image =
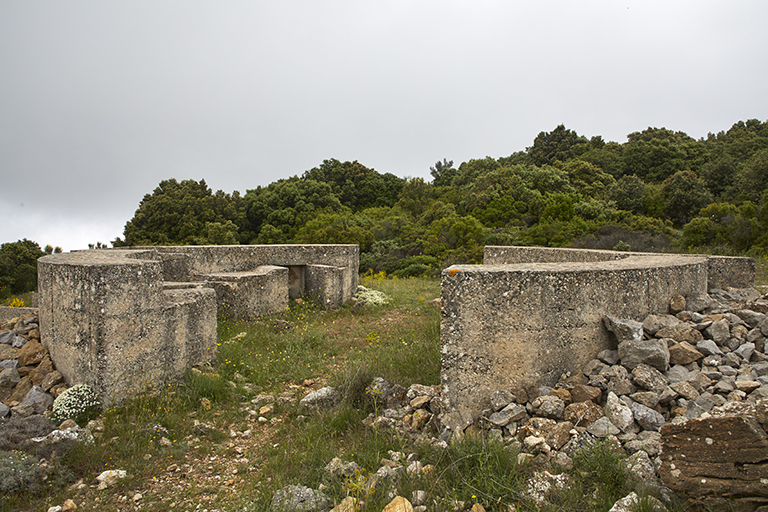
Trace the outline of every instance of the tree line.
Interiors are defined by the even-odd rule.
[[[431,180],[383,174],[356,161],[326,160],[311,170],[241,193],[212,192],[204,180],[163,180],[152,194],[147,194],[113,246],[184,244],[357,243],[361,248],[361,268],[403,275],[430,274],[449,264],[481,262],[484,244],[503,244],[582,247],[647,251],[693,251],[723,254],[767,254],[768,242],[768,123],[753,119],[697,140],[683,132],[654,127],[629,134],[625,143],[606,142],[599,135],[588,138],[562,125],[537,135],[531,146],[505,157],[472,159],[457,166],[445,158],[430,168]]]

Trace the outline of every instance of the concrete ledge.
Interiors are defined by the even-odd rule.
[[[586,363],[605,348],[617,348],[602,322],[604,314],[641,320],[650,313],[667,313],[669,300],[675,293],[689,297],[706,293],[712,258],[704,256],[648,254],[602,251],[517,247],[486,247],[486,265],[454,265],[442,272],[442,310],[441,333],[443,395],[449,412],[447,424],[458,430],[477,420],[482,410],[488,407],[486,400],[496,390],[507,390],[519,396],[537,395],[539,386],[554,386],[558,381],[580,373]],[[731,279],[740,284],[752,279],[749,261],[739,261],[717,279]],[[717,268],[728,269],[716,259]],[[732,275],[744,270],[745,276]]]
[[[706,258],[708,262],[708,288],[744,288],[753,286],[756,270],[755,260],[751,258],[702,255],[649,253],[580,249],[535,247],[502,246],[486,246],[484,252],[484,264],[488,265],[499,264],[585,262],[609,261],[630,258],[644,258],[664,256],[670,256],[696,258]]]
[[[312,300],[325,307],[336,308],[341,306],[345,300],[344,292],[345,284],[344,267],[325,265],[307,265],[305,269],[305,275],[306,291]]]
[[[216,292],[218,307],[222,315],[233,318],[248,320],[253,319],[284,309],[288,304],[289,295],[288,276],[288,268],[275,266],[263,265],[250,272],[223,272],[200,275]]]

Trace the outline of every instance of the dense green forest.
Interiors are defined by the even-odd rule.
[[[697,140],[681,132],[656,127],[629,134],[625,143],[606,142],[599,136],[588,138],[560,125],[550,132],[540,132],[530,147],[505,157],[472,159],[457,166],[445,158],[431,167],[431,181],[380,173],[359,163],[331,159],[301,174],[241,193],[213,192],[203,180],[163,180],[152,194],[147,194],[113,246],[173,244],[357,243],[361,248],[361,270],[371,269],[403,276],[428,274],[457,262],[481,262],[484,244],[505,244],[578,247],[645,251],[674,251],[764,255],[768,250],[768,124],[755,119],[734,124],[730,129]]]

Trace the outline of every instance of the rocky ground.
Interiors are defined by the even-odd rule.
[[[461,432],[451,432],[440,419],[445,412],[439,388],[414,385],[407,390],[378,379],[371,383],[381,407],[381,414],[365,419],[369,427],[421,435],[422,441],[443,444],[464,436],[484,436],[515,446],[520,452],[520,460],[542,468],[529,483],[529,496],[538,502],[546,496],[544,490],[564,484],[551,468],[572,468],[574,451],[604,437],[627,452],[629,468],[669,505],[677,499],[687,499],[690,506],[735,507],[739,510],[768,510],[768,469],[764,464],[768,457],[768,356],[765,343],[768,336],[768,298],[753,289],[711,290],[709,295],[687,299],[679,295],[670,299],[670,314],[649,316],[642,321],[604,317],[605,327],[616,335],[617,349],[603,351],[585,366],[582,375],[568,376],[554,388],[543,387],[519,397],[504,389],[492,393],[478,422]],[[386,460],[366,485],[375,486],[378,479],[392,480],[392,471],[422,471],[418,461],[407,459],[393,466]],[[292,489],[300,495],[314,496],[307,489]],[[416,504],[416,510],[427,510],[426,505]],[[638,498],[629,496],[623,506]],[[325,402],[332,390],[324,390]],[[274,499],[289,499],[282,495]]]
[[[364,421],[369,428],[396,432],[413,440],[441,447],[465,435],[492,438],[518,449],[520,460],[537,468],[527,487],[530,500],[546,500],[547,489],[568,484],[556,469],[570,467],[574,451],[602,437],[628,453],[627,465],[668,505],[680,496],[693,505],[734,506],[741,510],[757,510],[768,504],[763,461],[768,459],[768,358],[765,341],[768,336],[768,298],[753,290],[711,290],[708,296],[690,298],[672,297],[669,314],[637,319],[605,318],[606,327],[616,335],[618,349],[601,352],[579,375],[569,376],[553,388],[542,388],[518,397],[501,388],[487,398],[487,408],[476,423],[460,433],[444,429],[440,416],[446,413],[438,387],[414,385],[407,389],[379,378],[370,383],[368,396],[376,402],[376,412]],[[304,386],[287,385],[282,393],[256,396],[241,407],[242,420],[235,425],[225,420],[194,421],[193,434],[184,440],[190,448],[171,464],[157,465],[149,453],[144,459],[155,475],[139,487],[105,495],[94,491],[112,487],[122,477],[118,468],[71,484],[66,502],[49,504],[51,510],[147,509],[214,510],[218,495],[243,493],[244,473],[258,471],[266,448],[282,442],[274,436],[283,418],[278,412],[300,399],[299,413],[308,415],[333,405],[339,398],[332,388],[320,388],[322,382],[306,382]],[[14,454],[16,467],[27,468],[27,478],[46,478],[46,464],[73,443],[91,440],[107,444],[121,441],[103,438],[99,419],[82,429],[69,424],[55,426],[44,420],[55,397],[65,388],[40,343],[35,317],[23,317],[0,326],[0,394],[3,404],[0,408],[0,451]],[[424,491],[398,497],[390,488],[398,474],[431,471],[412,453],[392,453],[373,474],[363,477],[358,486],[391,493],[391,510],[425,510],[435,498]],[[322,490],[290,485],[273,495],[273,504],[289,510],[330,510],[332,503]],[[354,461],[328,460],[328,475],[354,475]],[[174,442],[159,424],[155,433],[159,444]],[[356,503],[345,500],[334,511],[354,510]],[[4,492],[12,491],[13,483],[0,482]],[[456,511],[472,505],[455,503]],[[637,497],[628,496],[624,501],[631,504]],[[617,510],[628,510],[627,505],[617,504]]]

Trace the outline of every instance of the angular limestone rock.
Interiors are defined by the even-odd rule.
[[[762,400],[755,403],[739,402],[730,402],[719,408],[713,409],[709,416],[693,419],[680,423],[668,423],[661,428],[661,439],[662,447],[660,476],[664,484],[675,492],[697,502],[705,503],[710,499],[733,498],[761,503],[768,495],[768,437],[764,429],[768,414],[768,401]]]

